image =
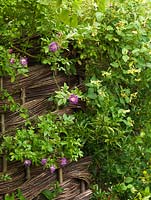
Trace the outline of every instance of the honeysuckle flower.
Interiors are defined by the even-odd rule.
[[[25,167],[27,167],[31,165],[31,160],[25,160],[24,163]]]
[[[51,44],[50,42],[49,49],[51,52],[56,52],[59,48],[58,43],[56,42],[52,42]]]
[[[43,158],[41,161],[41,164],[44,165],[47,163],[47,159]]]
[[[28,64],[27,60],[28,59],[23,57],[21,58],[20,59],[20,64],[24,66]]]
[[[65,166],[67,163],[67,159],[65,157],[60,159],[60,164],[61,166]]]
[[[77,104],[78,102],[78,96],[74,94],[71,94],[69,97],[69,102],[72,104]]]
[[[15,63],[15,59],[13,58],[11,58],[10,61],[11,64],[14,64]]]
[[[50,172],[53,173],[54,173],[56,169],[55,166],[51,166],[50,168]]]

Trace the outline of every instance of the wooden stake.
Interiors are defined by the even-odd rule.
[[[5,131],[5,116],[3,112],[1,115],[1,127],[2,135],[4,135]],[[0,79],[0,85],[1,83],[0,88],[2,92],[3,89],[3,78]]]
[[[26,166],[26,180],[29,180],[31,177],[30,170],[30,166]]]
[[[26,92],[25,88],[21,88],[21,96],[22,104],[25,104],[26,98]]]
[[[1,127],[2,135],[4,135],[5,131],[5,115],[3,114],[1,114]]]
[[[81,180],[81,193],[85,192],[86,188],[85,181],[83,180]]]
[[[59,175],[58,173],[59,177],[59,182],[60,184],[63,183],[63,172],[62,168],[59,168],[58,171]]]
[[[4,154],[3,157],[3,173],[6,173],[7,171],[7,163],[6,154]]]
[[[3,155],[2,159],[3,173],[6,173],[7,171],[7,163],[6,154],[6,150]],[[2,135],[6,134],[5,133],[5,116],[2,112],[1,117],[1,127]],[[1,76],[0,85],[1,83],[0,88],[2,91],[3,89],[3,79]]]

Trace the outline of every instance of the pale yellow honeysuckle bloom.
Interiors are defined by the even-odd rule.
[[[126,71],[128,72],[126,73],[134,75],[136,73],[140,73],[141,71],[141,69],[132,68]]]

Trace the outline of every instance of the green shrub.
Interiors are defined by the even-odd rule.
[[[48,164],[49,166],[57,163],[58,158],[65,157],[72,160],[76,160],[83,155],[90,155],[94,158],[91,170],[94,176],[93,198],[108,199],[134,200],[150,198],[151,170],[150,172],[151,162],[150,158],[151,148],[150,140],[151,120],[150,101],[151,83],[151,19],[150,11],[151,5],[149,1],[134,0],[126,1],[93,1],[89,0],[79,1],[56,1],[40,0],[34,1],[30,0],[26,1],[0,1],[1,40],[0,45],[1,68],[0,75],[5,76],[9,75],[13,82],[17,74],[27,74],[28,70],[27,66],[24,68],[19,61],[20,57],[28,58],[29,63],[33,61],[42,63],[49,64],[51,70],[63,71],[67,74],[76,74],[78,69],[82,69],[84,73],[83,81],[85,88],[85,93],[76,88],[71,90],[66,84],[48,100],[54,101],[57,109],[71,103],[76,104],[78,100],[84,102],[84,112],[77,112],[70,116],[65,115],[59,118],[50,114],[45,115],[39,118],[34,126],[30,126],[30,122],[28,122],[28,128],[17,130],[15,137],[8,136],[3,138],[1,149],[7,148],[9,154],[9,159],[18,160],[30,159],[36,164],[40,164],[41,159],[52,154]],[[3,91],[3,98],[7,96],[13,105],[13,100],[6,91]],[[17,63],[16,68],[12,67],[12,62],[11,57],[17,59]],[[7,53],[10,48],[14,50],[13,54]],[[15,110],[19,106],[15,104]]]

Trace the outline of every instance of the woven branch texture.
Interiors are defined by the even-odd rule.
[[[61,73],[56,74],[53,72],[51,72],[49,66],[45,65],[35,65],[29,67],[29,73],[27,77],[17,77],[15,82],[11,83],[9,77],[1,77],[1,89],[6,89],[16,102],[20,104],[29,111],[29,117],[31,121],[37,118],[37,117],[48,112],[46,111],[57,112],[61,115],[64,113],[68,113],[69,114],[73,112],[73,109],[83,109],[82,104],[78,103],[78,105],[70,106],[66,107],[62,110],[56,111],[52,103],[48,99],[51,95],[61,87],[65,82],[72,88],[76,86],[83,90],[83,87],[79,76],[68,76]],[[15,192],[19,188],[21,189],[22,193],[27,200],[34,200],[43,199],[41,192],[46,189],[53,190],[52,186],[58,179],[58,171],[51,175],[49,170],[44,170],[40,167],[32,166],[31,169],[31,179],[26,181],[25,174],[25,169],[22,163],[18,162],[8,162],[7,173],[12,179],[5,181],[0,181],[0,199],[4,199],[5,194]],[[86,200],[90,199],[91,193],[89,186],[91,179],[88,169],[91,162],[91,158],[87,157],[81,159],[77,162],[70,163],[63,168],[63,181],[60,185],[63,190],[63,192],[54,199],[58,200]],[[14,135],[16,128],[24,126],[25,120],[19,116],[19,112],[4,111],[3,105],[9,105],[9,102],[0,98],[0,113],[1,117],[0,130],[0,138],[4,135]],[[0,174],[2,174],[3,155],[0,159]]]

